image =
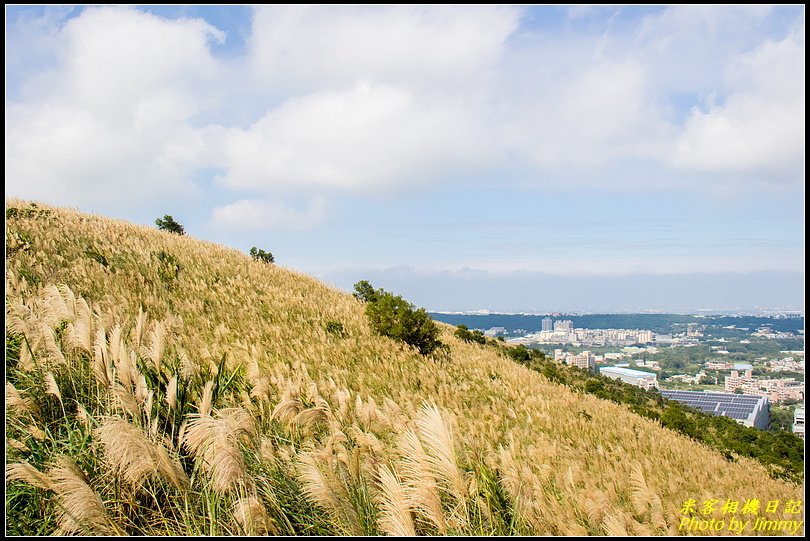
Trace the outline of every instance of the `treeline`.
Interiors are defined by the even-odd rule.
[[[736,460],[735,455],[756,459],[766,467],[772,477],[785,479],[798,483],[804,483],[804,441],[792,433],[781,430],[765,431],[741,425],[732,419],[708,414],[675,401],[666,399],[656,390],[647,390],[586,370],[559,364],[547,358],[542,351],[519,346],[513,347],[489,339],[487,345],[501,349],[507,357],[542,374],[550,380],[567,386],[578,391],[588,393],[600,398],[627,405],[634,413],[660,422],[663,426],[679,432],[720,451],[730,461]]]

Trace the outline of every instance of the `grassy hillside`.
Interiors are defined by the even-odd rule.
[[[683,501],[715,499],[781,501],[771,519],[802,520],[804,515],[783,514],[783,502],[802,499],[803,487],[770,478],[759,463],[742,457],[734,461],[611,402],[573,392],[483,346],[462,342],[445,326],[442,338],[451,352],[430,358],[370,331],[360,304],[352,297],[293,271],[256,261],[230,248],[105,218],[18,201],[6,201],[6,460],[8,533],[244,534],[677,534]]]

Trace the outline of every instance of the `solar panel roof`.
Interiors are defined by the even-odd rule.
[[[725,393],[670,390],[660,390],[662,396],[678,401],[706,412],[742,420],[748,419],[761,405],[764,400],[763,397]]]

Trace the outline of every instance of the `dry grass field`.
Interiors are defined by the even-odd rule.
[[[784,503],[803,499],[803,487],[770,478],[761,464],[743,457],[733,460],[608,401],[573,392],[513,362],[490,347],[459,341],[445,325],[442,338],[450,353],[429,357],[370,331],[361,305],[351,296],[289,269],[261,262],[223,246],[102,217],[15,200],[6,201],[6,533],[35,535],[58,534],[203,535],[282,534],[677,535],[685,500],[705,501],[719,499],[714,518],[724,518],[720,508],[726,500],[780,501],[770,520],[803,520],[803,514],[784,514]]]

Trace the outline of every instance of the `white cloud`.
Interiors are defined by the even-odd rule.
[[[476,124],[477,120],[462,103],[425,103],[408,90],[391,86],[360,84],[346,92],[325,91],[289,100],[247,129],[212,130],[209,137],[223,142],[223,165],[228,169],[222,180],[228,188],[264,191],[321,187],[354,190],[375,190],[401,186],[422,185],[452,170],[456,172],[485,164],[490,153],[483,127]]]
[[[521,11],[510,7],[466,6],[462,8],[447,6],[414,6],[266,7],[256,7],[251,40],[251,61],[259,79],[269,85],[295,91],[309,91],[325,86],[350,86],[359,80],[414,84],[427,83],[429,92],[449,85],[456,89],[488,74],[504,50],[506,40],[517,27]]]
[[[326,201],[319,198],[312,201],[302,210],[279,203],[262,200],[240,200],[214,209],[213,216],[214,225],[233,230],[252,231],[272,230],[276,229],[287,230],[301,230],[310,229],[321,223],[325,217],[327,209]]]
[[[14,195],[70,204],[106,201],[132,202],[201,191],[191,181],[195,170],[220,169],[219,183],[237,199],[282,194],[287,198],[392,192],[488,173],[507,182],[513,176],[542,186],[569,177],[584,185],[622,186],[629,170],[649,185],[701,181],[701,187],[723,177],[743,186],[754,175],[764,183],[801,182],[804,140],[804,40],[802,27],[788,37],[773,38],[764,26],[771,9],[668,8],[642,19],[622,19],[621,10],[607,21],[591,16],[570,19],[589,23],[581,33],[521,25],[522,7],[299,7],[256,7],[245,54],[213,57],[210,43],[224,40],[224,33],[200,19],[168,20],[124,7],[88,8],[59,27],[51,19],[20,21],[9,32],[13,86],[6,103],[6,190]]]
[[[512,104],[510,127],[510,144],[521,149],[523,155],[541,169],[570,169],[595,168],[629,159],[638,161],[659,158],[670,131],[656,107],[647,82],[647,76],[638,64],[632,60],[587,59],[572,68],[558,65],[554,70],[554,84],[539,83],[535,94]]]
[[[88,8],[78,17],[71,19],[51,36],[59,63],[36,78],[40,86],[25,85],[19,100],[6,105],[6,188],[16,195],[70,204],[109,201],[129,202],[189,191],[189,174],[206,163],[202,141],[189,122],[203,106],[203,99],[197,88],[215,79],[218,67],[207,48],[209,39],[222,39],[221,33],[201,20],[168,20],[122,8]]]
[[[659,13],[649,15],[643,18],[628,39],[620,39],[619,46],[643,63],[652,83],[658,92],[673,94],[697,95],[724,91],[724,73],[730,59],[742,51],[750,50],[759,45],[768,31],[768,17],[774,6],[731,6],[679,5],[666,7]]]
[[[706,111],[696,107],[691,112],[678,142],[674,161],[678,166],[711,171],[761,172],[774,173],[788,181],[802,177],[805,133],[804,42],[802,33],[791,35],[779,42],[767,42],[751,53],[738,56],[727,72],[728,85],[733,90],[723,103],[709,105]]]

